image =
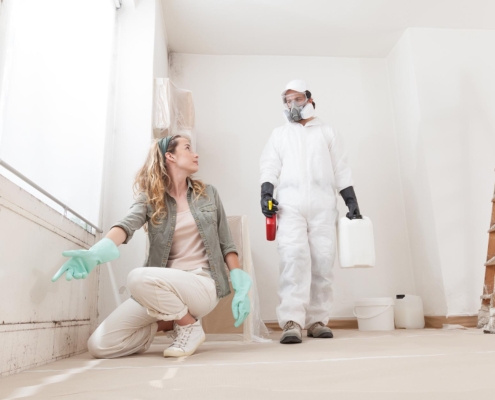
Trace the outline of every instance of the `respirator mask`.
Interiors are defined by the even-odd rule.
[[[284,111],[286,118],[291,122],[297,122],[301,120],[307,119],[315,116],[315,110],[312,103],[308,102],[307,92],[305,93],[296,93],[286,94],[282,95],[282,100],[286,109]]]

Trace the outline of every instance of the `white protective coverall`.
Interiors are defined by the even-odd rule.
[[[275,129],[266,145],[260,160],[261,179],[259,183],[271,182],[278,191],[274,197],[279,202],[277,239],[281,263],[280,267],[279,290],[280,304],[277,310],[277,317],[281,329],[290,320],[294,321],[302,327],[307,328],[316,322],[328,323],[332,299],[333,266],[336,250],[336,224],[338,216],[336,192],[353,185],[351,171],[348,165],[343,143],[337,132],[318,118],[314,118],[305,124],[287,122],[284,126]]]

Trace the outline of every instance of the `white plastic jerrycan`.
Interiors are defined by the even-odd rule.
[[[394,314],[395,324],[396,328],[415,329],[422,329],[425,327],[425,323],[422,300],[421,297],[407,294],[403,294],[399,295],[396,295]]]
[[[367,217],[363,216],[362,219],[355,219],[351,220],[345,217],[339,219],[338,228],[338,242],[339,260],[341,268],[363,268],[375,266],[375,250],[372,221]]]

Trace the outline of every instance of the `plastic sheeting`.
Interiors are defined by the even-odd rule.
[[[234,320],[231,308],[231,304],[234,293],[231,286],[231,294],[220,300],[219,304],[212,312],[202,319],[202,325],[206,333],[213,334],[242,334],[245,341],[261,342],[270,341],[269,336],[269,331],[261,319],[260,307],[256,279],[252,258],[250,242],[247,216],[229,216],[228,221],[239,255],[239,261],[242,269],[251,276],[253,283],[250,293],[251,307],[251,313],[240,328],[234,328]]]
[[[153,130],[155,138],[159,138],[178,134],[189,136],[192,142],[193,148],[196,148],[196,139],[194,131],[195,113],[192,94],[191,91],[178,88],[169,78],[155,78],[153,115]]]

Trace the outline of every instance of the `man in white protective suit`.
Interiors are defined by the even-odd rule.
[[[265,147],[260,160],[261,205],[264,216],[270,217],[277,212],[278,220],[278,249],[281,261],[279,284],[280,304],[277,309],[278,322],[283,331],[280,342],[286,344],[302,342],[302,328],[307,329],[307,337],[332,338],[334,333],[327,326],[332,300],[333,267],[336,251],[336,224],[338,217],[336,191],[340,192],[350,211],[345,215],[350,219],[361,218],[343,143],[336,131],[315,116],[315,104],[305,82],[301,80],[292,80],[281,94],[288,123],[275,129]],[[276,187],[278,201],[272,197]],[[274,207],[268,207],[271,200]]]

